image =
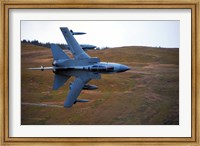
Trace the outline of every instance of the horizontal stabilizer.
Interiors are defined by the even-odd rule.
[[[54,79],[54,81],[53,90],[57,90],[58,89],[65,84],[65,83],[70,77],[71,76],[66,76],[55,74]]]
[[[61,59],[59,60],[64,59],[70,59],[69,55],[68,57],[67,55],[58,45],[52,44],[51,45],[51,49],[54,60],[58,60]]]

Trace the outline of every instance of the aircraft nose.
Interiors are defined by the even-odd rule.
[[[120,65],[119,70],[119,72],[124,72],[131,69],[129,68],[131,67],[129,67],[125,65]]]

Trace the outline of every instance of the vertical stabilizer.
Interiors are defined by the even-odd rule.
[[[58,60],[61,59],[59,60],[64,59],[70,59],[69,55],[68,57],[67,55],[58,45],[52,44],[51,47],[51,49],[54,60]]]

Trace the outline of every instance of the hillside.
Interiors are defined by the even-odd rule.
[[[179,124],[179,49],[158,48],[146,47],[122,47],[95,51],[97,50],[86,51],[91,56],[98,57],[105,62],[115,62],[124,64],[129,66],[132,69],[123,73],[103,75],[101,80],[93,80],[88,83],[97,85],[99,89],[90,91],[85,90],[81,92],[80,99],[87,99],[91,102],[83,103],[77,103],[71,108],[63,108],[63,103],[68,93],[69,87],[69,82],[74,80],[73,76],[66,84],[57,91],[53,91],[52,88],[54,75],[52,71],[35,71],[26,69],[30,67],[51,66],[52,62],[52,55],[49,48],[41,47],[22,43],[21,54],[21,93],[22,97],[21,120],[21,125],[64,125],[68,124],[73,125],[137,125],[162,125],[166,124],[173,125]],[[51,106],[38,106],[33,104],[42,104],[53,105]]]

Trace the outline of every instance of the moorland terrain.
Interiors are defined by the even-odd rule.
[[[87,99],[91,102],[83,103],[77,103],[71,108],[64,108],[63,104],[69,89],[69,82],[74,80],[73,77],[63,86],[58,90],[54,91],[52,87],[54,79],[54,73],[51,71],[38,71],[28,70],[29,67],[51,66],[53,61],[51,51],[50,49],[25,43],[21,43],[21,48],[21,124],[24,125],[175,125],[179,124],[179,48],[161,48],[134,46],[105,49],[106,50],[91,50],[86,52],[91,56],[98,57],[105,62],[115,62],[124,64],[132,68],[130,70],[122,73],[114,74],[103,74],[101,80],[93,80],[88,83],[99,86],[97,90],[82,90],[79,99]]]

